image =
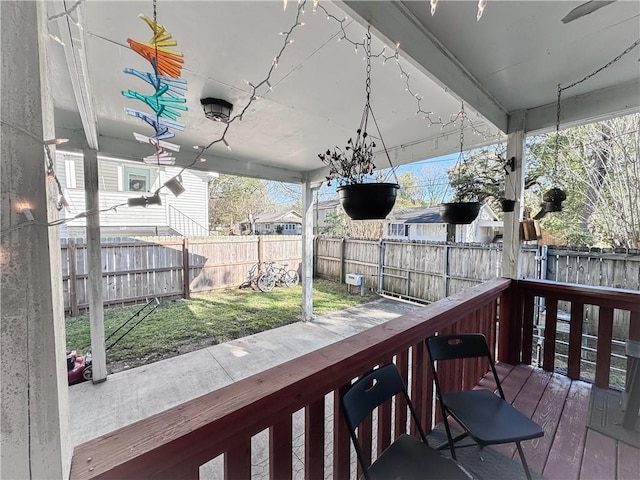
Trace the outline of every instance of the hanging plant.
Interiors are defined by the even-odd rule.
[[[482,193],[481,185],[474,181],[463,185],[460,181],[461,169],[465,162],[463,151],[464,143],[464,121],[466,116],[464,114],[464,102],[461,108],[460,135],[460,150],[455,169],[458,173],[458,180],[453,202],[440,203],[439,210],[440,215],[445,222],[449,224],[468,224],[473,222],[477,217],[483,204],[484,197]]]
[[[340,185],[358,184],[365,183],[367,180],[372,179],[376,166],[374,162],[374,149],[376,146],[375,142],[369,137],[367,132],[363,132],[362,129],[358,129],[355,143],[351,137],[347,140],[346,145],[343,149],[337,146],[332,151],[329,149],[324,153],[318,154],[318,158],[329,167],[329,172],[326,177],[329,187],[334,180]]]
[[[334,181],[339,184],[337,191],[344,211],[351,219],[356,220],[384,219],[394,206],[399,188],[396,176],[396,183],[377,182],[376,173],[375,155],[374,151],[376,144],[367,132],[368,121],[370,117],[373,121],[392,172],[395,177],[395,171],[373,113],[370,100],[371,94],[371,35],[368,29],[364,46],[367,64],[366,89],[366,100],[361,122],[354,141],[352,137],[348,139],[344,148],[336,147],[318,155],[321,161],[329,167],[329,173],[325,176],[329,186]]]

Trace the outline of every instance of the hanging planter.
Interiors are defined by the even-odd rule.
[[[338,186],[337,190],[341,204],[346,214],[353,220],[365,220],[384,219],[392,209],[395,203],[397,194],[399,187],[398,183],[364,183]]]
[[[500,201],[501,207],[503,212],[513,212],[515,208],[516,200],[511,199],[501,198]]]
[[[318,155],[321,161],[329,167],[329,171],[326,177],[329,187],[334,180],[338,184],[337,191],[344,211],[352,220],[377,220],[384,219],[392,209],[395,203],[399,187],[394,168],[371,107],[371,35],[368,29],[363,45],[365,50],[367,65],[366,86],[366,100],[360,126],[357,130],[357,136],[348,139],[344,148],[336,147]],[[376,144],[367,132],[369,117],[373,120],[383,150],[396,182],[388,183],[385,178],[380,182],[374,183],[376,179],[374,175],[377,168],[374,162]]]
[[[480,211],[483,202],[473,201],[475,202],[453,202],[440,204],[439,209],[440,215],[445,222],[449,224],[470,224],[476,219]]]

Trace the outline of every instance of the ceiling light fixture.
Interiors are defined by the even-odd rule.
[[[209,97],[201,99],[201,104],[206,117],[211,120],[226,123],[229,121],[231,113],[233,109],[233,105],[225,100]]]

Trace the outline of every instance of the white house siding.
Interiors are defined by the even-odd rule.
[[[440,224],[409,224],[409,240],[434,241],[446,241],[447,228],[445,224],[438,223]]]
[[[113,210],[101,213],[101,225],[105,235],[121,235],[158,234],[165,235],[169,233],[169,205],[173,206],[203,227],[208,228],[208,174],[204,172],[187,171],[182,173],[182,182],[186,190],[177,198],[167,189],[161,190],[162,206],[154,205],[146,207],[129,207],[125,205]],[[128,199],[152,193],[167,180],[181,172],[179,167],[156,167],[128,161],[98,156],[99,173],[100,207],[106,209],[118,204],[126,203]],[[63,212],[62,216],[72,217],[86,210],[84,188],[83,155],[74,153],[58,152],[56,160],[56,173],[61,183],[70,206],[70,212]],[[147,192],[135,192],[125,191],[123,171],[127,166],[138,169],[148,169],[150,184]],[[61,236],[84,237],[85,219],[80,218],[69,222],[61,230]],[[72,169],[75,169],[75,188],[69,188],[68,184]]]

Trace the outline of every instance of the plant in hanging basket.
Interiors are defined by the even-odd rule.
[[[515,210],[516,200],[504,198],[501,198],[500,201],[501,207],[503,212],[512,212]]]
[[[377,146],[367,133],[358,128],[355,142],[350,137],[344,149],[337,146],[332,151],[329,149],[324,153],[318,154],[318,158],[329,167],[329,172],[326,177],[329,187],[334,180],[340,185],[363,184],[367,180],[373,179],[374,172],[376,168],[374,161],[374,148]]]
[[[358,129],[356,139],[349,138],[344,149],[336,146],[333,151],[329,150],[317,156],[329,167],[329,173],[326,177],[329,186],[333,181],[339,184],[337,189],[342,206],[349,217],[354,220],[361,220],[384,219],[394,206],[399,187],[397,183],[376,182],[374,156],[375,142],[368,136],[367,132]]]
[[[459,183],[455,185],[456,191],[453,201],[440,204],[439,213],[445,222],[451,224],[470,224],[476,219],[484,202],[483,201],[488,195],[482,190],[482,186],[476,182],[472,181],[467,183]]]

